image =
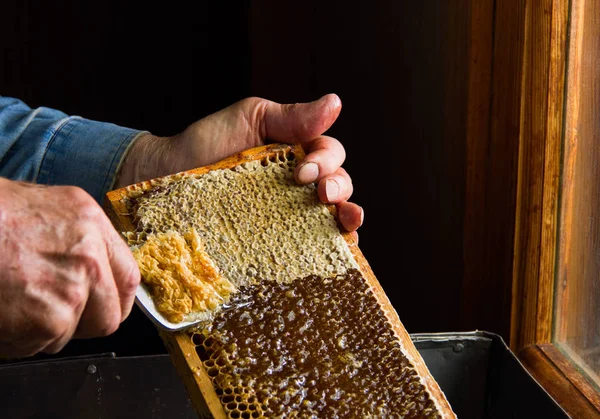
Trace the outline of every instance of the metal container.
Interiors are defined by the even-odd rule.
[[[485,332],[416,334],[411,336],[430,371],[443,390],[458,418],[463,419],[481,419],[538,418],[550,419],[570,417],[534,379],[510,350],[500,336]]]
[[[0,366],[0,418],[193,418],[198,417],[167,354],[117,357],[114,353],[68,358],[49,358]],[[460,419],[555,418],[569,418],[566,414],[524,368],[499,336],[484,332],[417,334],[411,336],[431,372],[440,385],[457,415]]]

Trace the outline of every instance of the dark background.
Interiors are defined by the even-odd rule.
[[[344,105],[340,118],[328,134],[340,139],[348,150],[346,168],[356,184],[353,200],[365,208],[365,224],[360,230],[360,246],[409,333],[455,331],[476,328],[497,332],[491,322],[466,320],[460,315],[463,302],[465,178],[466,40],[464,30],[466,18],[443,1],[389,1],[353,7],[348,1],[315,2],[239,1],[196,1],[181,7],[178,2],[146,2],[141,6],[115,1],[94,2],[62,1],[41,4],[33,1],[4,1],[0,13],[0,95],[19,97],[31,106],[50,106],[71,114],[150,131],[159,135],[173,135],[198,119],[252,94],[281,102],[310,101],[332,91],[340,96]],[[93,342],[95,351],[111,350],[117,339],[130,339],[133,332],[146,336],[127,346],[131,352],[144,351],[144,340],[156,342],[155,332],[137,311],[114,337]],[[65,353],[77,352],[78,342],[70,344]]]

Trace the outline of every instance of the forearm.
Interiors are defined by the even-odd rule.
[[[51,185],[72,185],[82,187],[100,203],[105,193],[113,187],[118,170],[130,146],[142,132],[108,123],[93,121],[75,116],[69,116],[59,111],[47,108],[31,109],[19,100],[0,96],[0,176],[11,179]]]

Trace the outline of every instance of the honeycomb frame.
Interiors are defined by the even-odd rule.
[[[300,159],[305,155],[301,147],[281,144],[273,144],[250,149],[211,165],[135,184],[107,193],[104,208],[114,226],[120,231],[135,231],[133,218],[127,207],[128,198],[189,175],[202,175],[213,170],[224,169],[231,169],[241,164],[257,160],[282,158],[291,153]],[[196,351],[196,347],[188,333],[158,330],[186,387],[190,397],[198,413],[201,418],[223,418],[227,417],[219,396],[215,390],[208,372]],[[341,233],[359,267],[359,271],[377,301],[379,307],[389,322],[403,353],[416,371],[442,418],[452,418],[456,417],[439,386],[429,372],[423,360],[411,340],[389,300],[351,234],[344,232]],[[329,210],[335,215],[335,206],[329,206]]]

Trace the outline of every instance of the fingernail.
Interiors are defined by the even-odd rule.
[[[364,210],[361,206],[361,218],[360,225],[362,225],[364,221]]]
[[[327,200],[330,202],[336,201],[339,195],[339,186],[338,182],[332,179],[328,179],[325,183],[325,192]]]
[[[334,95],[333,106],[337,108],[337,107],[341,106],[341,100],[338,95]]]
[[[298,180],[302,183],[309,183],[313,182],[317,179],[319,171],[318,165],[315,163],[309,162],[302,165],[298,173]]]

